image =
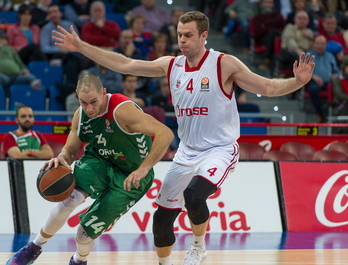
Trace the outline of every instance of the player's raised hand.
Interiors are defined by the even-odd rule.
[[[305,84],[309,82],[312,77],[313,72],[315,65],[314,60],[315,56],[311,56],[308,52],[305,56],[305,53],[301,53],[300,58],[299,56],[299,61],[296,60],[293,65],[293,70],[296,81],[304,85]]]
[[[70,26],[70,33],[60,26],[58,25],[57,27],[59,31],[55,30],[52,31],[53,35],[52,34],[52,39],[56,41],[54,45],[67,49],[71,51],[78,51],[79,47],[80,46],[82,41],[74,30],[73,26]]]

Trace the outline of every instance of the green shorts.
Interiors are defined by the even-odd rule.
[[[77,186],[90,194],[91,198],[96,199],[86,212],[80,215],[80,223],[91,238],[96,238],[108,229],[112,227],[119,219],[123,215],[143,197],[151,186],[154,178],[154,173],[152,169],[147,176],[140,181],[140,185],[137,190],[133,185],[131,191],[123,190],[124,180],[129,176],[123,172],[110,162],[89,152],[80,159],[76,161],[74,169],[74,174]]]

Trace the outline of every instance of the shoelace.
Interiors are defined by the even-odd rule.
[[[19,255],[18,255],[14,258],[21,263],[27,262],[29,257],[29,261],[30,261],[36,258],[41,252],[41,251],[36,252],[29,246],[27,246],[27,247],[21,250],[19,254],[18,252]]]
[[[195,248],[191,248],[188,253],[184,261],[195,262],[199,260],[200,258],[200,250]]]

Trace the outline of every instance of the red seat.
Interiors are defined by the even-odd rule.
[[[295,156],[295,155],[292,154],[284,151],[268,151],[264,153],[263,158],[264,160],[279,161],[293,161],[297,160]]]
[[[348,160],[348,156],[340,152],[335,151],[323,150],[317,150],[313,155],[313,156],[312,160],[319,161],[346,161]]]
[[[152,116],[158,120],[159,121],[163,123],[165,123],[165,111],[162,107],[158,106],[148,106],[143,108],[144,112]]]
[[[78,159],[82,157],[84,153],[84,147],[89,143],[82,143],[80,147],[80,149],[77,154],[76,153],[75,159]]]
[[[59,156],[58,155],[61,151],[64,145],[63,143],[54,141],[49,141],[47,142],[52,149],[54,156],[55,157]]]
[[[348,155],[348,142],[340,141],[337,141],[330,143],[329,148],[328,150],[330,151],[334,151],[342,153],[346,155],[347,157]]]
[[[293,70],[291,69],[284,69],[280,68],[279,61],[277,60],[275,60],[275,67],[273,75],[275,77],[281,76],[284,77],[293,77]],[[281,48],[282,40],[281,36],[277,36],[274,40],[274,51],[275,59],[281,52]]]
[[[241,160],[262,160],[263,158],[263,154],[266,152],[264,148],[257,144],[255,143],[243,142],[239,144],[239,151],[240,155],[239,156]]]
[[[262,45],[256,41],[254,35],[255,35],[254,18],[253,16],[249,21],[249,25],[250,43],[250,52],[251,60],[254,64],[255,62],[255,55],[257,54],[261,54],[267,51],[267,47],[263,45]]]
[[[296,158],[298,160],[311,160],[315,151],[314,147],[309,144],[305,143],[297,142],[286,142],[281,145],[279,150],[282,151],[284,151],[293,154]]]

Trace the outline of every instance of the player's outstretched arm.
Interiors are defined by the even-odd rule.
[[[236,58],[232,56],[224,56],[222,62],[222,72],[223,80],[228,80],[230,79],[235,82],[242,88],[247,91],[265,96],[280,96],[288,94],[297,90],[309,82],[312,76],[315,65],[314,60],[314,56],[312,56],[308,53],[306,54],[302,53],[299,58],[299,60],[294,62],[293,66],[294,78],[277,78],[271,79],[263,77],[250,71],[245,64],[244,64]]]
[[[55,40],[55,45],[75,52],[79,52],[97,63],[102,65],[117,72],[139,76],[157,77],[166,75],[166,73],[171,57],[163,57],[154,61],[150,61],[136,60],[126,57],[121,54],[96,47],[81,40],[74,30],[72,26],[70,28],[70,33],[59,25],[57,30],[53,31],[52,39]]]

